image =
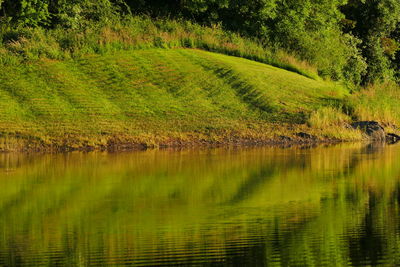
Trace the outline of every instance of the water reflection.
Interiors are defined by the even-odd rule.
[[[400,265],[400,223],[399,219],[400,195],[400,165],[396,162],[400,154],[400,146],[386,146],[351,144],[306,149],[294,148],[223,149],[183,151],[158,151],[112,154],[104,153],[45,155],[1,154],[0,162],[0,266],[43,265],[201,265],[263,266]]]

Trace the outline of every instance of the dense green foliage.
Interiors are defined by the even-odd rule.
[[[396,56],[399,48],[398,43],[400,37],[398,34],[400,27],[400,1],[396,0],[364,1],[366,0],[350,0],[348,4],[343,7],[343,11],[346,15],[347,21],[345,31],[353,34],[362,41],[362,50],[363,56],[367,59],[368,67],[367,75],[365,76],[366,82],[372,82],[380,77],[384,78],[393,76],[393,71],[399,71],[399,66],[396,62]]]
[[[155,17],[171,17],[188,19],[207,26],[220,25],[227,30],[256,39],[271,50],[279,48],[285,50],[300,59],[305,60],[317,67],[320,75],[337,80],[344,80],[356,85],[362,83],[366,84],[394,78],[399,75],[399,40],[400,2],[396,0],[320,0],[258,0],[254,1],[236,0],[77,0],[70,1],[61,0],[0,0],[0,11],[3,30],[18,27],[37,27],[71,29],[84,29],[93,28],[99,25],[111,25],[117,21],[121,22],[128,21],[132,13],[141,15],[145,14]]]

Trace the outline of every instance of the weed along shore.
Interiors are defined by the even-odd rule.
[[[168,136],[158,135],[130,136],[123,135],[119,136],[94,136],[90,137],[86,136],[62,136],[43,139],[37,137],[20,135],[7,135],[0,137],[1,147],[0,152],[63,152],[82,151],[86,152],[93,151],[102,151],[117,152],[153,149],[176,148],[234,147],[275,146],[283,147],[292,146],[303,146],[328,144],[335,144],[345,142],[374,142],[392,144],[400,142],[400,136],[391,132],[389,133],[382,128],[371,130],[367,127],[363,129],[358,128],[354,128],[355,136],[359,135],[359,140],[355,137],[351,139],[343,139],[335,137],[327,137],[326,132],[301,125],[299,126],[294,126],[274,124],[268,124],[256,129],[256,125],[251,129],[247,129],[242,132],[236,131],[222,131],[218,133],[172,133]],[[358,122],[361,123],[370,123],[374,124],[377,122]]]
[[[280,135],[276,132],[259,133],[253,130],[244,132],[229,132],[218,134],[210,134],[186,133],[174,136],[173,134],[166,136],[159,135],[149,136],[135,136],[131,137],[127,136],[103,137],[93,137],[90,139],[87,137],[62,137],[49,139],[45,141],[39,138],[24,136],[4,136],[0,138],[1,144],[1,148],[0,152],[63,152],[82,151],[86,152],[91,151],[105,151],[116,152],[153,149],[176,148],[181,148],[228,147],[280,146],[300,145],[335,144],[346,140],[330,138],[321,138],[302,132],[289,134],[289,129],[284,132],[288,135]]]

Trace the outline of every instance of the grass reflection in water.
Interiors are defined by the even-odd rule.
[[[175,264],[190,265],[280,265],[284,266],[327,265],[400,265],[399,207],[400,199],[400,164],[396,164],[400,154],[400,146],[348,144],[328,147],[282,149],[278,148],[192,150],[180,151],[155,151],[113,154],[102,153],[49,155],[0,154],[0,266],[35,265],[170,265]]]

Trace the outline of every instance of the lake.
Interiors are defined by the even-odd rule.
[[[400,265],[400,145],[386,146],[378,144],[341,144],[332,146],[279,148],[226,148],[176,151],[172,150],[119,153],[19,154],[0,154],[0,266],[63,266],[114,265],[157,266],[161,265],[244,266],[331,266]]]

